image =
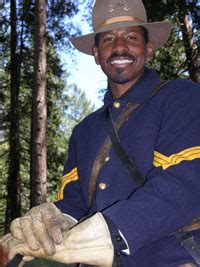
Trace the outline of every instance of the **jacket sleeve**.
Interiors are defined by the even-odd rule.
[[[76,149],[75,135],[73,130],[72,136],[70,138],[69,143],[68,154],[68,158],[64,166],[64,170],[63,175],[60,186],[60,188],[57,194],[55,204],[62,212],[69,215],[78,220],[84,216],[86,215],[87,209],[82,198],[82,195],[80,187],[79,179],[80,179],[78,170],[77,166]]]
[[[159,131],[157,135],[157,140],[155,144],[154,159],[152,163],[152,167],[147,176],[147,181],[143,187],[139,189],[127,199],[118,202],[104,211],[104,214],[109,217],[122,233],[128,243],[132,255],[135,252],[140,248],[167,235],[189,223],[192,219],[200,215],[200,119],[200,88],[192,83],[181,83],[175,91],[170,95],[166,101]]]

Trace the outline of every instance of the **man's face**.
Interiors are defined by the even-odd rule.
[[[151,57],[153,53],[153,49],[151,43],[145,43],[144,37],[142,29],[138,26],[133,26],[131,27],[125,27],[117,29],[112,30],[104,33],[99,33],[99,39],[98,46],[93,46],[93,52],[95,59],[96,63],[100,65],[103,71],[107,75],[108,79],[110,85],[115,84],[126,84],[130,87],[139,79],[143,72],[147,58]]]

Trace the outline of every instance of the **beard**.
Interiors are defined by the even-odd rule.
[[[119,68],[116,68],[116,74],[112,75],[111,74],[109,78],[115,83],[122,84],[124,84],[130,81],[131,77],[130,78],[130,73],[128,76],[125,72],[124,74],[125,70],[124,68],[117,67]],[[107,63],[109,63],[113,60],[117,58],[121,58],[122,57],[127,59],[128,60],[132,60],[134,62],[136,60],[135,56],[129,54],[125,52],[121,53],[113,53],[108,59]]]
[[[123,73],[124,72],[124,68],[117,68],[116,70],[116,74],[111,77],[110,76],[110,81],[111,79],[114,83],[123,84],[124,84],[130,81],[130,77],[126,77],[128,76]]]

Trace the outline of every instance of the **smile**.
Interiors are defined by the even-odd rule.
[[[133,62],[133,60],[129,59],[114,59],[116,60],[112,60],[110,63],[113,65],[114,64],[121,64],[119,65],[124,64],[129,64]]]

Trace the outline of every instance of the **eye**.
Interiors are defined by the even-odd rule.
[[[130,33],[132,34],[128,34],[126,37],[127,40],[134,41],[138,40],[138,37],[134,34]]]
[[[112,42],[114,39],[114,37],[109,35],[108,36],[104,36],[103,41],[105,43]]]

